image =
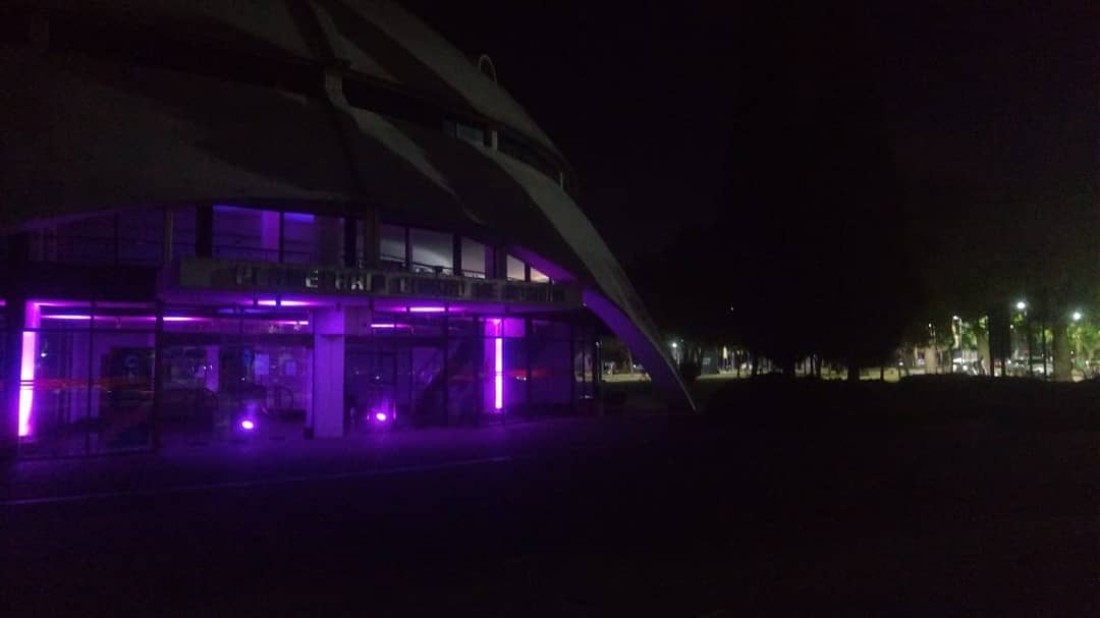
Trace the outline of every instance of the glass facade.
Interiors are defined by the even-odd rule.
[[[118,288],[129,302],[43,296],[26,302],[18,367],[20,453],[32,456],[77,455],[225,441],[282,440],[404,428],[454,426],[502,419],[566,413],[583,409],[596,392],[591,369],[596,340],[586,317],[531,303],[554,302],[551,295],[527,295],[527,288],[500,288],[493,302],[480,295],[445,303],[435,296],[445,288],[423,285],[399,290],[426,296],[374,306],[375,297],[340,298],[343,288],[302,299],[208,288],[171,294],[139,286]],[[157,209],[71,221],[28,234],[28,263],[77,263],[87,267],[144,266],[155,275],[167,257],[174,264],[185,258],[206,257],[226,263],[267,262],[342,269],[352,251],[355,264],[363,264],[365,224],[334,216],[217,205]],[[477,285],[503,285],[503,281],[549,283],[549,279],[514,255],[495,261],[498,250],[476,240],[438,231],[384,224],[380,227],[379,252],[383,269],[417,274],[421,283],[452,276],[491,280]],[[528,315],[506,306],[511,302],[528,303],[523,309]]]
[[[25,257],[32,263],[63,263],[90,266],[123,265],[161,267],[166,256],[172,260],[197,256],[239,261],[332,266],[350,264],[367,269],[365,224],[360,220],[303,212],[267,210],[230,205],[215,205],[208,207],[149,208],[138,211],[89,217],[29,232]],[[553,283],[549,277],[515,256],[507,256],[499,273],[493,259],[496,249],[477,240],[440,231],[382,223],[378,239],[379,269],[420,274],[502,279],[538,283]],[[170,251],[165,251],[165,242],[171,242]],[[354,245],[348,243],[349,228]]]
[[[24,330],[19,409],[21,438],[28,453],[48,455],[72,455],[147,448],[150,444],[153,401],[153,366],[156,320],[151,304],[90,304],[42,301],[29,303],[27,326]]]

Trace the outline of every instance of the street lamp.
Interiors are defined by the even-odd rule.
[[[1083,315],[1080,311],[1074,311],[1072,315],[1072,319],[1074,322],[1078,322],[1082,319]]]
[[[1034,371],[1031,356],[1031,342],[1032,338],[1031,319],[1028,309],[1028,303],[1024,300],[1019,300],[1015,305],[1017,309],[1023,313],[1025,320],[1025,325],[1026,331],[1025,335],[1026,339],[1025,343],[1027,352],[1026,360],[1028,373],[1029,377],[1034,377]]]

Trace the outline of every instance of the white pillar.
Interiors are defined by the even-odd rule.
[[[315,437],[342,437],[345,433],[345,386],[344,381],[346,314],[342,308],[319,309],[314,312],[315,330],[314,353],[312,426]]]

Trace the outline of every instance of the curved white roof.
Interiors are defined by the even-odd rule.
[[[196,40],[266,55],[282,54],[317,62],[339,62],[354,71],[391,83],[401,89],[452,102],[517,130],[560,156],[552,142],[509,94],[485,75],[460,51],[398,3],[380,0],[309,0],[305,2],[275,2],[268,0],[82,0],[78,3],[64,0],[29,0],[20,4],[50,14],[68,14],[83,20],[93,31],[98,18],[153,31],[186,29]]]

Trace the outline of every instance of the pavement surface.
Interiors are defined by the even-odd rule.
[[[1093,432],[1024,432],[956,427],[901,431],[805,433],[747,432],[700,417],[647,416],[547,421],[468,429],[379,434],[345,440],[231,444],[127,456],[16,462],[5,469],[0,508],[2,615],[210,616],[215,615],[405,616],[450,614],[483,616],[1010,615],[1100,616],[1100,436]]]

